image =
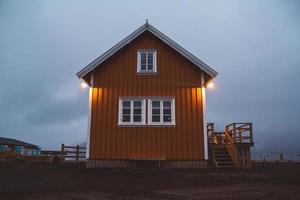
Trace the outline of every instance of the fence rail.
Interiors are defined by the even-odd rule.
[[[86,158],[85,154],[86,152],[86,147],[80,147],[79,145],[73,146],[68,146],[64,144],[62,144],[61,147],[61,158],[62,160],[69,159],[75,159],[76,161],[80,161],[78,160]]]
[[[275,160],[269,160],[265,161],[259,160],[256,160],[252,161],[252,167],[255,168],[300,168],[300,161],[294,160],[281,161]]]

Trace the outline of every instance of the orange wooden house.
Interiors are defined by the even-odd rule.
[[[153,163],[161,167],[175,167],[182,166],[207,167],[208,159],[208,149],[205,116],[205,88],[207,83],[216,76],[217,72],[147,22],[77,73],[78,77],[86,82],[90,87],[89,127],[88,131],[87,148],[88,167],[130,167],[145,163]]]

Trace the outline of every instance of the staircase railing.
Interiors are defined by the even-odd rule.
[[[214,123],[207,123],[207,135],[208,143],[211,144],[216,144],[217,141],[216,140],[214,132]]]
[[[225,128],[224,133],[226,137],[226,144],[233,144],[234,142],[232,138],[232,134],[231,136],[230,132],[228,132]]]
[[[225,132],[215,132],[214,127],[214,123],[208,123],[207,125],[207,129],[208,143],[211,144],[222,144],[233,143],[233,142],[229,134]]]
[[[215,132],[214,123],[207,123],[207,137],[209,146],[208,150],[209,154],[209,161],[214,168],[218,165],[216,159],[216,149],[226,148],[230,155],[236,167],[241,168],[251,168],[250,146],[253,146],[254,142],[253,141],[253,136],[252,123],[233,123],[226,126],[223,132]],[[242,143],[244,145],[238,145]]]
[[[227,125],[224,132],[230,137],[233,144],[248,144],[252,145],[254,144],[253,140],[253,136],[252,123],[233,123],[228,125]]]

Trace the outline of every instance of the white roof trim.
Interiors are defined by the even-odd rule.
[[[146,23],[139,28],[107,51],[100,56],[81,70],[76,74],[79,78],[83,78],[85,76],[111,56],[118,51],[137,37],[144,32],[148,30],[150,32],[167,44],[185,57],[193,63],[212,77],[215,77],[218,73],[202,61],[193,55],[185,49],[172,40],[167,36],[146,22]]]

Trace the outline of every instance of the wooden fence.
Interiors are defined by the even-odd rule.
[[[86,151],[86,147],[80,147],[79,145],[73,146],[67,146],[64,144],[62,144],[61,147],[61,159],[64,160],[68,159],[69,160],[74,160],[79,161],[81,159],[85,159],[86,157],[85,155]]]
[[[269,160],[265,161],[261,160],[253,160],[252,163],[252,168],[300,168],[300,161],[294,160],[281,161],[277,160]]]

